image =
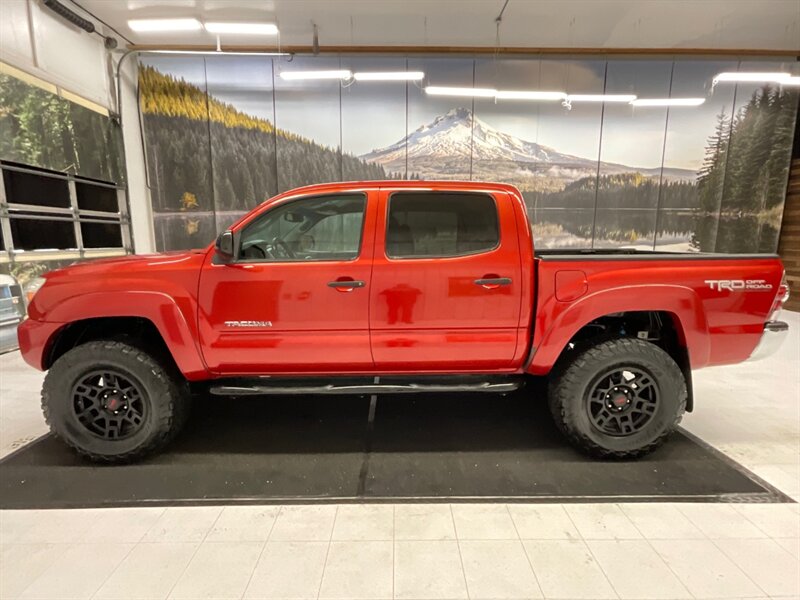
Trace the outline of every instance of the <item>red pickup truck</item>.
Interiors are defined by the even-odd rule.
[[[648,253],[629,251],[535,251],[522,194],[513,186],[493,183],[379,181],[317,185],[291,191],[270,199],[239,220],[206,249],[90,262],[47,273],[28,306],[28,317],[19,328],[19,344],[26,362],[47,373],[42,392],[43,411],[52,431],[87,458],[107,462],[132,461],[163,446],[179,431],[188,413],[191,392],[201,388],[220,396],[284,394],[352,394],[466,392],[507,393],[546,375],[548,401],[556,423],[571,442],[594,457],[639,457],[661,444],[692,405],[691,368],[736,363],[766,352],[783,338],[787,325],[775,319],[788,293],[777,256]]]

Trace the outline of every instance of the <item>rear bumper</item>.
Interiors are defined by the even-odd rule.
[[[759,343],[750,356],[749,360],[760,360],[774,354],[780,347],[788,335],[788,324],[782,321],[767,321],[764,326],[764,330],[761,339]]]

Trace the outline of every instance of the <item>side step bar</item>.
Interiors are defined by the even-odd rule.
[[[288,385],[278,380],[273,383],[260,382],[256,384],[235,384],[211,386],[209,393],[222,396],[319,394],[332,395],[400,394],[409,393],[469,393],[473,392],[492,393],[505,393],[515,391],[521,387],[523,380],[510,378],[505,380],[464,382],[463,380],[450,383],[445,381],[425,383],[376,383],[368,382],[360,383],[348,382],[313,385],[304,384]]]

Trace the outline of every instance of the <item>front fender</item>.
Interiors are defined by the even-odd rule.
[[[187,379],[194,380],[208,377],[208,371],[204,363],[197,343],[196,326],[180,308],[173,298],[165,293],[154,291],[115,291],[83,294],[64,299],[47,312],[46,322],[64,324],[87,319],[109,317],[137,317],[146,319],[154,324],[172,355],[178,367]]]
[[[569,303],[558,301],[553,293],[538,309],[534,334],[532,357],[526,371],[535,375],[545,375],[550,371],[569,342],[579,330],[594,320],[612,313],[638,311],[662,311],[671,314],[682,340],[686,344],[691,368],[698,368],[708,364],[710,352],[710,339],[707,318],[702,301],[692,289],[684,286],[665,284],[631,286],[602,290],[589,294]]]

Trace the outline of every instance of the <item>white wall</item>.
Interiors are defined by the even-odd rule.
[[[88,33],[70,24],[34,0],[0,0],[0,60],[61,87],[109,109],[113,108],[107,69],[106,54],[102,38],[98,35]]]
[[[112,55],[107,52],[101,36],[89,33],[74,26],[34,0],[0,0],[0,60],[15,67],[107,109],[112,113],[119,113],[115,95],[114,69],[123,51],[119,50]],[[129,57],[122,81],[123,115],[123,130],[131,223],[134,246],[137,253],[152,251],[154,247],[149,192],[146,187],[144,163],[138,119],[135,61]],[[61,0],[71,9],[94,22],[100,33],[104,32],[104,26],[68,0]]]
[[[142,140],[142,132],[139,121],[141,117],[139,112],[137,86],[138,78],[138,65],[135,54],[124,59],[119,80],[123,136],[128,184],[128,194],[130,210],[131,230],[136,254],[155,252],[155,241],[152,216],[150,192],[147,186],[145,162]]]

